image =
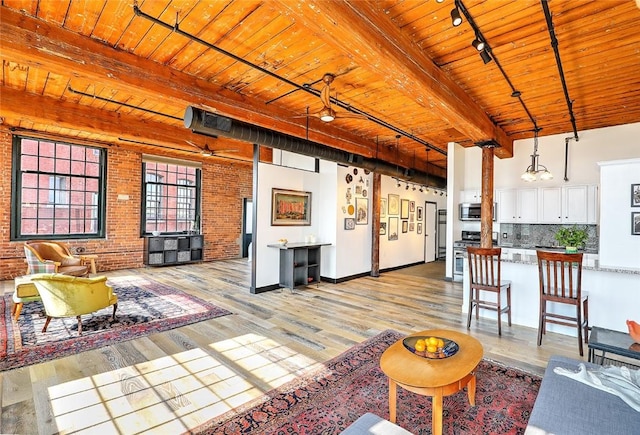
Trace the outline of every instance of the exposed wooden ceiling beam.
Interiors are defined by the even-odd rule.
[[[279,2],[302,26],[311,29],[321,36],[322,40],[335,45],[338,49],[349,52],[358,62],[382,77],[387,77],[387,84],[405,95],[415,98],[423,107],[436,111],[443,120],[476,142],[493,140],[501,146],[495,149],[495,154],[499,157],[513,157],[513,142],[502,129],[495,125],[484,111],[458,86],[450,79],[406,37],[378,6],[377,2],[347,1],[325,1],[291,2],[286,0]]]
[[[113,142],[118,142],[118,138],[126,139],[132,143],[143,142],[160,145],[178,151],[193,153],[198,151],[189,141],[199,145],[204,143],[203,137],[183,128],[173,126],[163,123],[139,119],[132,115],[123,114],[107,110],[103,110],[51,98],[31,94],[4,86],[0,86],[0,90],[2,94],[2,114],[8,120],[14,120],[14,125],[24,120],[39,124],[54,124],[58,127],[81,130],[85,132],[110,136]],[[232,148],[238,148],[237,157],[242,160],[252,161],[252,144],[234,143]],[[209,143],[215,140],[209,138]],[[216,142],[224,139],[215,139]]]
[[[304,123],[292,121],[290,113],[262,104],[254,104],[244,97],[208,82],[165,66],[107,46],[102,43],[39,20],[17,13],[10,9],[0,6],[2,13],[0,24],[0,38],[3,42],[2,57],[36,68],[46,67],[47,71],[65,76],[71,74],[113,89],[120,89],[153,101],[165,102],[169,99],[186,107],[191,104],[211,108],[229,117],[301,138],[306,137],[307,133]],[[370,158],[375,158],[375,143],[311,118],[309,125],[308,140]],[[406,167],[412,167],[413,155],[392,152],[381,148],[377,158]]]

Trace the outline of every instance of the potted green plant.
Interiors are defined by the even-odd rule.
[[[565,251],[568,253],[576,253],[579,248],[583,248],[588,238],[588,235],[586,229],[579,228],[575,226],[571,227],[564,227],[560,229],[555,233],[554,237],[561,245],[565,246]]]

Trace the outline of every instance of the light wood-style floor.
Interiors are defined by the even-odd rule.
[[[462,296],[461,284],[444,281],[444,262],[436,262],[381,274],[379,278],[365,277],[338,284],[323,283],[295,291],[285,290],[253,295],[249,294],[249,263],[239,259],[176,267],[148,268],[107,272],[107,276],[142,275],[171,285],[230,310],[233,314],[169,331],[44,363],[0,373],[0,432],[25,434],[82,433],[180,433],[263,394],[310,368],[321,368],[323,363],[354,345],[387,329],[408,333],[434,328],[443,328],[466,332],[466,320],[461,311]],[[579,358],[576,338],[550,333],[545,336],[542,347],[536,347],[536,329],[503,325],[503,337],[498,337],[495,321],[473,321],[469,333],[483,342],[485,357],[541,374],[550,355],[558,354]],[[13,281],[2,281],[0,291],[13,292]],[[516,299],[518,289],[512,291]]]

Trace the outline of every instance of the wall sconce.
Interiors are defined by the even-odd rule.
[[[543,165],[538,162],[539,156],[537,153],[538,145],[538,131],[541,129],[536,127],[534,130],[534,150],[531,156],[531,164],[527,168],[523,174],[521,175],[521,179],[528,182],[536,181],[538,174],[540,174],[540,180],[550,180],[554,177],[549,170]]]

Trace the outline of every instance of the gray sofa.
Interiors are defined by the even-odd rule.
[[[602,391],[565,376],[557,374],[552,370],[556,367],[561,367],[572,370],[577,372],[579,363],[583,361],[553,355],[549,362],[525,432],[526,435],[552,434],[561,435],[594,435],[613,434],[617,435],[640,434],[640,414],[616,395]],[[598,366],[585,362],[587,369]]]

